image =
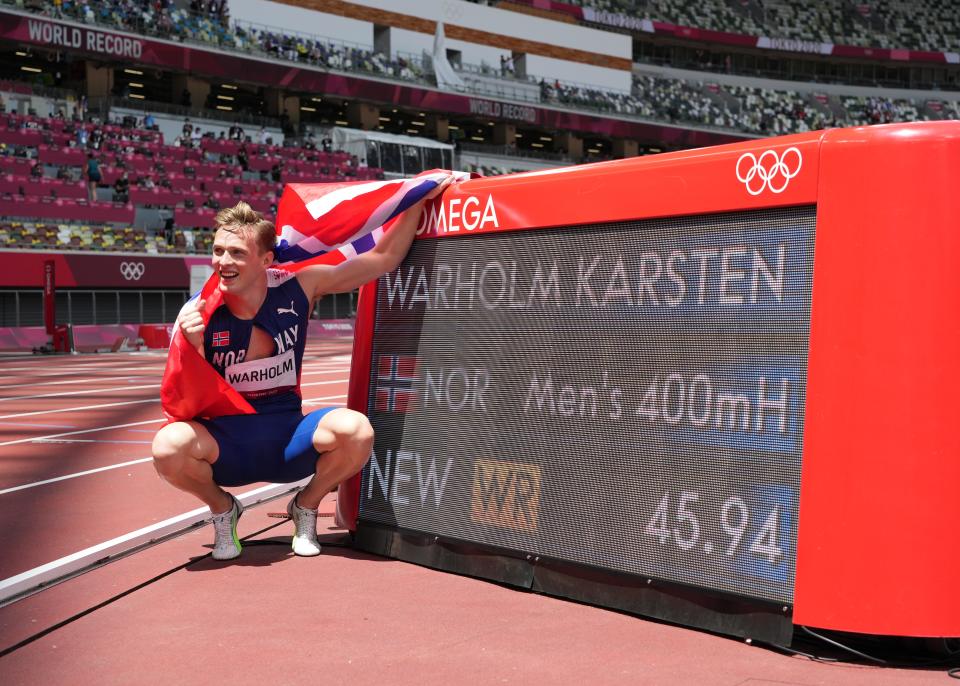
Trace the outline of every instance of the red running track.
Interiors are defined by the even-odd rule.
[[[160,352],[45,358],[8,358],[0,362],[5,382],[0,389],[0,521],[5,523],[0,533],[0,579],[4,579],[104,541],[196,508],[198,502],[162,483],[150,462],[150,441],[163,422],[158,397],[166,351]],[[311,344],[305,356],[302,383],[305,403],[316,406],[345,405],[351,343],[340,341]]]
[[[307,681],[338,684],[589,684],[859,685],[947,683],[943,669],[916,670],[888,669],[846,663],[825,664],[716,636],[368,555],[342,547],[343,535],[321,518],[324,554],[315,558],[295,558],[289,548],[290,523],[268,518],[267,511],[283,509],[283,500],[247,510],[238,531],[246,541],[242,557],[220,564],[207,557],[213,536],[208,526],[144,550],[0,608],[0,685],[39,684],[297,684]],[[157,397],[164,353],[1,359],[0,418],[0,580],[144,526],[196,508],[198,503],[168,487],[156,476],[149,459],[149,440],[162,422]],[[310,344],[304,368],[304,398],[313,406],[344,404],[349,366],[349,341]],[[321,512],[332,513],[333,497],[323,501]]]

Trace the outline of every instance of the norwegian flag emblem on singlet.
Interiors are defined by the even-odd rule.
[[[212,345],[215,347],[222,347],[230,345],[230,331],[220,331],[218,332],[214,332],[212,338]]]

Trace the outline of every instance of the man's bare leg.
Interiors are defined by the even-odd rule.
[[[177,488],[196,496],[209,507],[213,515],[212,522],[215,532],[215,540],[212,555],[214,559],[227,560],[237,557],[242,552],[242,545],[237,535],[237,522],[244,509],[239,503],[214,482],[211,465],[219,458],[219,447],[206,428],[195,422],[176,422],[163,427],[156,435],[153,442],[154,465],[161,477]]]
[[[370,456],[374,438],[374,432],[368,420],[363,414],[344,408],[338,408],[328,413],[320,420],[313,436],[313,444],[320,456],[316,463],[315,474],[311,480],[301,491],[297,500],[299,506],[308,509],[316,509],[325,495],[335,486],[359,472],[366,463]]]
[[[219,457],[219,447],[205,427],[195,422],[176,422],[164,426],[154,437],[152,449],[155,467],[159,475],[173,486],[197,497],[209,507],[212,513],[221,513],[230,509],[233,503],[229,495],[213,481],[212,464]]]
[[[328,413],[320,420],[313,436],[313,446],[321,456],[317,461],[313,478],[288,505],[287,510],[296,527],[292,543],[293,552],[301,556],[313,556],[319,554],[321,549],[316,532],[317,508],[323,497],[336,485],[360,471],[370,456],[374,436],[372,427],[364,415],[347,409],[339,408]]]

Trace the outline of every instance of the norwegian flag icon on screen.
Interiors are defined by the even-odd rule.
[[[230,331],[219,331],[213,333],[212,340],[212,346],[217,347],[230,346]]]
[[[417,356],[401,355],[380,355],[377,368],[375,409],[379,411],[406,413],[415,409],[416,392],[413,387],[417,377],[419,360]]]

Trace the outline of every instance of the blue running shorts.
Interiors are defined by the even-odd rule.
[[[226,416],[210,419],[197,419],[210,433],[219,446],[219,457],[212,466],[214,481],[221,486],[240,486],[258,482],[290,483],[312,475],[319,455],[312,445],[312,437],[321,418],[334,409],[330,407],[313,411],[304,416],[298,411]]]

